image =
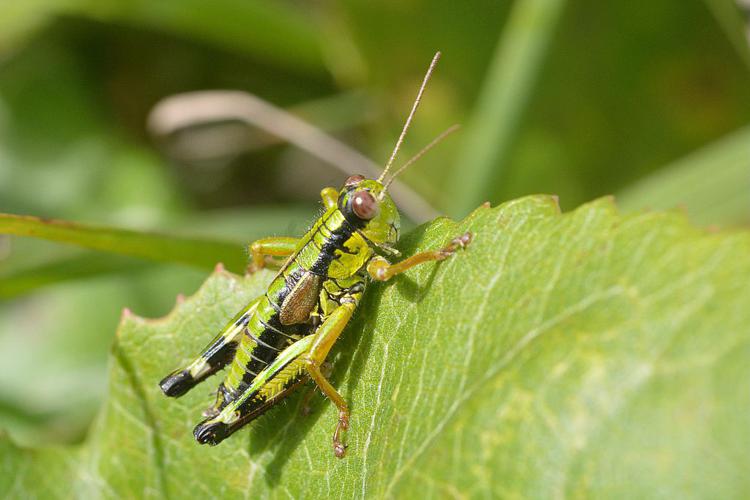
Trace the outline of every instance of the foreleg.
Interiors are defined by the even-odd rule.
[[[386,281],[398,274],[402,273],[411,268],[417,265],[427,262],[444,260],[455,253],[459,249],[464,248],[471,242],[472,236],[471,232],[467,232],[462,235],[455,238],[446,246],[438,250],[421,252],[395,264],[390,264],[384,257],[376,256],[370,260],[367,267],[368,274],[375,280],[382,281]]]

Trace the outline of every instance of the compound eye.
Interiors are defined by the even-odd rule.
[[[358,175],[353,175],[347,178],[344,184],[344,187],[350,187],[356,185],[365,180],[365,177],[357,174]]]
[[[367,191],[358,191],[353,195],[351,204],[354,214],[362,220],[372,220],[379,212],[379,205],[376,199]]]

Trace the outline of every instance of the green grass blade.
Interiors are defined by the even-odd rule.
[[[215,0],[208,4],[199,0],[165,0],[157,2],[138,0],[127,1],[117,0],[42,0],[30,2],[0,2],[0,47],[20,42],[32,32],[62,15],[78,15],[115,23],[127,23],[139,28],[149,27],[176,34],[233,51],[241,51],[275,66],[316,76],[325,75],[326,69],[322,49],[321,33],[303,12],[293,6],[278,2],[265,2],[254,0]]]
[[[463,134],[465,141],[462,151],[459,155],[452,190],[452,201],[449,211],[454,215],[463,214],[485,200],[487,186],[492,184],[500,176],[523,110],[528,100],[549,42],[565,4],[564,0],[516,0],[507,25],[503,31],[471,118]]]
[[[76,13],[115,22],[124,22],[140,27],[148,26],[185,36],[234,51],[242,51],[275,66],[280,66],[298,73],[304,72],[313,75],[325,75],[326,71],[321,45],[321,32],[303,11],[285,3],[253,0],[215,0],[207,4],[201,0],[165,0],[157,2],[141,0],[124,1],[107,0],[95,2],[82,2],[73,7]]]
[[[746,24],[741,12],[737,4],[734,0],[704,0],[707,6],[712,13],[746,66],[750,67],[750,44],[746,34]]]
[[[221,262],[229,269],[239,272],[247,265],[242,243],[236,242],[185,237],[165,234],[83,224],[65,221],[10,214],[0,214],[0,234],[6,234],[38,238],[74,245],[95,250],[159,261],[178,263],[209,269]]]
[[[747,126],[699,150],[651,175],[617,195],[618,205],[626,210],[672,208],[678,206],[685,206],[692,221],[702,225],[716,224],[725,225],[747,223],[750,219],[750,126]]]
[[[86,251],[77,251],[70,255],[51,254],[40,262],[38,258],[27,259],[28,255],[12,244],[10,257],[0,261],[0,298],[10,298],[29,293],[48,285],[95,277],[153,270],[153,264],[145,261],[110,253],[104,254]],[[193,214],[187,219],[178,218],[169,222],[169,226],[179,231],[189,231],[211,240],[231,240],[239,234],[245,243],[273,234],[300,235],[308,224],[309,207],[254,207],[250,209],[223,210]],[[245,244],[236,243],[237,248],[240,252]]]
[[[80,254],[56,259],[23,269],[16,269],[0,272],[0,299],[8,299],[29,293],[41,287],[53,284],[105,275],[129,273],[137,272],[151,268],[154,264],[144,261],[122,256],[90,252],[84,252]]]

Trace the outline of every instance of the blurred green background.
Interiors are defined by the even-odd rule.
[[[81,0],[36,0],[0,3],[0,211],[234,241],[238,246],[264,235],[300,234],[316,215],[319,188],[340,184],[346,174],[262,131],[226,122],[197,125],[168,136],[155,137],[146,125],[150,111],[160,99],[182,92],[211,89],[242,89],[301,117],[382,164],[388,157],[431,56],[438,49],[444,54],[400,156],[403,161],[454,122],[465,126],[402,177],[438,212],[460,218],[483,201],[499,202],[530,193],[557,193],[564,209],[613,192],[624,210],[682,206],[699,226],[742,227],[750,221],[750,58],[741,11],[729,0],[665,0],[658,2],[598,2],[590,0],[444,1],[371,2],[348,0],[321,2]],[[39,240],[0,236],[0,423],[22,444],[81,441],[103,395],[107,352],[123,307],[145,316],[161,316],[170,310],[178,293],[191,294],[207,275],[206,269],[92,251]]]

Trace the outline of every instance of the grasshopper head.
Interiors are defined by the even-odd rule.
[[[347,221],[352,224],[373,244],[383,250],[392,249],[399,237],[400,220],[398,210],[386,190],[398,175],[411,165],[445,137],[457,129],[457,125],[452,126],[440,135],[386,179],[419,104],[426,85],[441,54],[437,51],[428,69],[413,105],[392,153],[383,171],[377,180],[366,179],[363,175],[352,175],[345,182],[339,193],[338,208],[344,215]]]
[[[400,226],[400,219],[398,211],[394,203],[388,194],[385,186],[376,180],[367,179],[360,175],[351,175],[345,182],[339,193],[338,207],[348,221],[358,228],[365,237],[377,245],[393,246],[398,241]]]

